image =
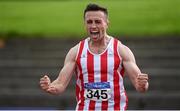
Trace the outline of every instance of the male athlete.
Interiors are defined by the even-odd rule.
[[[70,49],[70,50],[66,56],[65,60],[64,65],[57,78],[57,79],[51,82],[50,78],[46,75],[40,79],[40,85],[43,90],[49,93],[54,95],[62,93],[66,88],[74,72],[75,72],[77,77],[76,84],[76,95],[77,103],[76,110],[127,110],[127,98],[123,83],[124,71],[126,72],[132,83],[138,92],[146,92],[148,89],[148,75],[141,72],[136,64],[134,56],[130,49],[124,45],[118,40],[111,36],[106,33],[109,24],[108,17],[108,13],[106,8],[99,6],[95,4],[89,4],[84,11],[84,20],[87,31],[89,37],[81,41],[77,45]]]

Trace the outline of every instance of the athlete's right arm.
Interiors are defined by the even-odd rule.
[[[40,79],[40,85],[41,89],[42,89],[47,92],[51,94],[55,94],[54,95],[62,93],[66,88],[72,76],[72,75],[74,72],[76,65],[76,60],[75,62],[77,52],[78,50],[78,45],[74,46],[76,47],[71,48],[67,55],[66,56],[63,68],[61,70],[58,77],[57,78],[57,79],[52,82],[51,82],[50,78],[46,75]]]

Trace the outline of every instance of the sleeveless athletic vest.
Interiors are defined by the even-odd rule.
[[[122,59],[118,52],[118,40],[112,37],[108,44],[107,48],[100,54],[95,54],[90,51],[88,44],[89,38],[88,38],[79,42],[79,47],[76,59],[77,68],[76,69],[76,78],[77,76],[76,85],[76,95],[77,103],[76,110],[126,110],[128,101],[124,87],[123,83],[124,69],[123,65],[122,64]]]

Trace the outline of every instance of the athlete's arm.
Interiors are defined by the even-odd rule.
[[[132,52],[128,47],[124,45],[119,42],[118,46],[119,52],[123,60],[123,65],[127,74],[128,75],[130,79],[137,91],[142,92],[144,92],[148,90],[148,85],[149,87],[148,80],[148,75],[143,73],[142,74],[136,63],[135,58]]]
[[[46,75],[40,79],[40,85],[43,90],[51,94],[59,94],[63,92],[66,88],[72,76],[72,75],[74,72],[76,66],[76,62],[75,61],[78,48],[78,45],[76,45],[76,46],[70,49],[70,50],[66,56],[63,68],[61,70],[58,77],[57,78],[57,79],[52,82],[51,82],[50,78]]]

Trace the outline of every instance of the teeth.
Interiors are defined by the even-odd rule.
[[[93,35],[100,34],[97,32],[91,32],[91,34],[95,34]]]
[[[91,34],[99,34],[99,32],[97,31],[91,31]]]

